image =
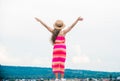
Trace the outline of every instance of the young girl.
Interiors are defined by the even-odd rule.
[[[51,39],[53,46],[53,54],[52,65],[52,69],[54,73],[56,78],[55,81],[59,81],[58,77],[58,73],[60,73],[61,77],[61,81],[66,81],[66,79],[64,79],[64,70],[65,66],[64,65],[66,58],[66,50],[65,39],[65,35],[76,25],[78,21],[82,21],[84,19],[80,17],[78,17],[72,25],[65,29],[63,29],[65,26],[64,22],[61,20],[55,20],[57,21],[53,24],[54,28],[55,29],[53,29],[45,24],[44,22],[39,19],[35,17],[35,19],[39,22],[46,28],[48,28],[46,29],[52,33]]]

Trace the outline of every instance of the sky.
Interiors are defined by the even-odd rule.
[[[53,25],[56,20],[59,19],[63,20],[66,26],[66,28],[68,27],[80,16],[84,19],[83,21],[79,21],[75,26],[66,36],[67,56],[65,66],[66,68],[75,69],[92,70],[97,71],[101,71],[120,72],[120,19],[120,4],[119,6],[120,1],[118,0],[0,0],[0,64],[3,65],[24,66],[46,67],[51,67],[52,57],[52,53],[53,47],[50,41],[51,35],[51,33],[44,27],[38,22],[34,19],[34,17],[38,17],[39,18],[45,23],[49,26],[53,28]]]

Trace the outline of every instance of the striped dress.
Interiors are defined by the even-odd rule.
[[[64,36],[57,36],[55,42],[53,49],[53,54],[52,65],[52,69],[54,73],[62,73],[60,74],[64,73],[64,70],[65,66],[64,65],[66,57],[66,51],[65,38]]]

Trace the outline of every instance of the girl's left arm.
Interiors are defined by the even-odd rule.
[[[78,21],[82,21],[83,19],[84,18],[78,17],[73,23],[71,26],[64,30],[63,31],[64,34],[68,33],[77,23]]]

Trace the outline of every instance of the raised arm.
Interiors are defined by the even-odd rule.
[[[54,30],[52,28],[48,26],[42,21],[36,17],[35,18],[36,20],[41,23],[44,27],[48,29],[48,31],[52,32]]]
[[[82,21],[84,19],[80,17],[78,17],[71,26],[64,30],[63,29],[64,34],[68,33],[77,23],[78,21]]]

